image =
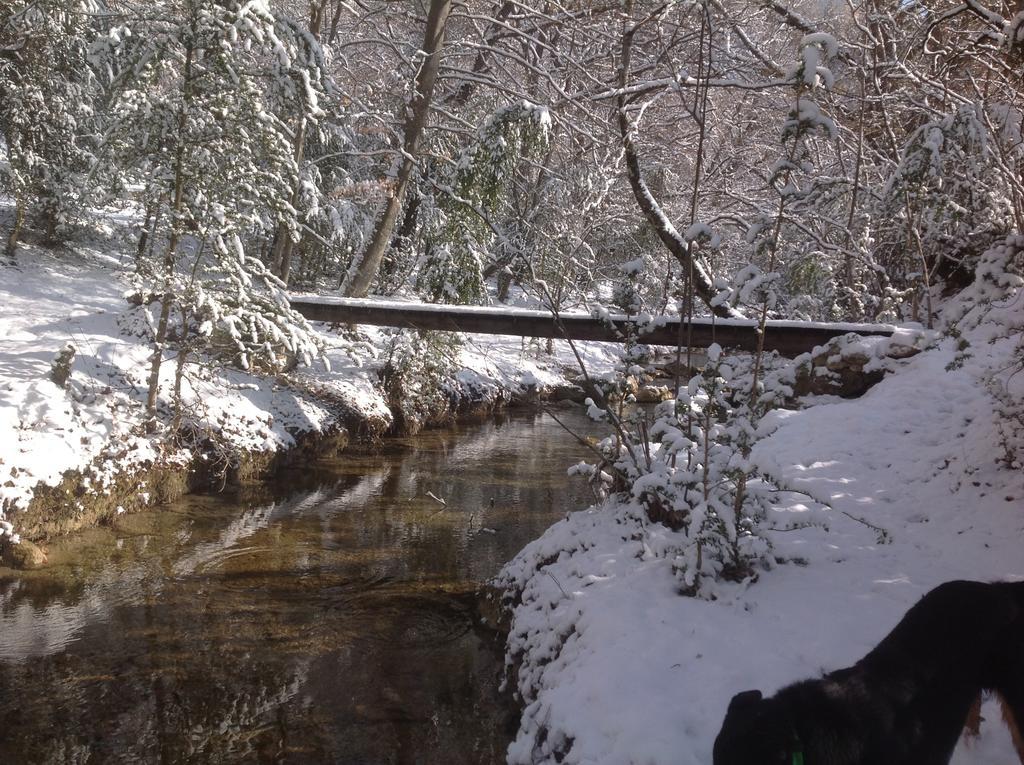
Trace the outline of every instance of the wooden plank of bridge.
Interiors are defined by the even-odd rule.
[[[497,307],[472,307],[324,297],[292,297],[291,307],[310,320],[334,323],[375,325],[400,328],[533,337],[623,342],[630,320],[620,314],[601,319],[585,314],[562,313],[557,319],[547,312]],[[769,321],[765,335],[765,348],[791,357],[809,351],[835,337],[847,334],[891,336],[895,329],[892,325],[854,324],[829,324],[789,321]],[[725,347],[750,351],[757,350],[757,324],[754,320],[693,319],[691,339],[693,347],[706,347],[715,341]],[[640,330],[639,341],[651,345],[674,346],[687,336],[685,322],[681,330],[679,318],[659,317]]]

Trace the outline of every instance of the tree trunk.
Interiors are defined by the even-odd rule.
[[[272,263],[272,270],[287,286],[291,267],[291,257],[295,242],[285,224],[280,222],[276,232]],[[303,115],[299,121],[293,144],[295,164],[300,174],[291,196],[290,204],[294,208],[297,203],[301,185],[301,165],[303,160],[308,120]],[[309,30],[312,36],[318,40],[320,39],[321,29],[327,3],[323,0],[322,2],[311,2]]]
[[[289,277],[291,261],[291,255],[295,242],[286,224],[282,222],[278,225],[274,242],[272,271],[287,285]],[[294,157],[297,166],[301,165],[304,154],[304,147],[307,124],[306,118],[302,117],[296,132],[294,143]],[[301,182],[297,182],[293,190],[290,203],[293,208],[297,205]]]
[[[638,205],[659,238],[681,265],[686,273],[692,274],[692,285],[695,292],[716,316],[727,318],[743,318],[742,314],[727,305],[712,306],[711,302],[716,293],[711,275],[706,265],[691,254],[691,249],[679,234],[651,192],[643,178],[637,151],[631,135],[631,127],[626,110],[626,95],[620,94],[617,98],[617,115],[629,183]],[[632,26],[624,30],[621,47],[620,89],[625,90],[628,80],[633,39],[638,27]]]
[[[337,0],[334,13],[332,19],[328,36],[328,43],[333,44],[337,37],[339,24],[342,11],[346,8],[346,3],[341,0]]]
[[[181,392],[187,360],[189,345],[189,316],[183,309],[182,314],[182,331],[179,346],[175,373],[173,398],[174,416],[172,428],[175,432],[180,429],[184,413],[183,409]]]
[[[854,264],[850,249],[853,245],[853,228],[856,218],[858,195],[861,182],[861,177],[864,154],[865,118],[867,104],[865,75],[862,71],[860,79],[860,102],[859,107],[855,164],[850,206],[845,235],[845,243],[846,251],[843,257],[844,286],[849,290],[853,290],[855,283]],[[862,54],[862,67],[866,68],[866,57]]]
[[[496,43],[498,35],[506,33],[505,26],[508,17],[517,5],[510,0],[504,0],[498,8],[490,27],[491,34],[484,38],[484,44],[478,52],[471,70],[474,75],[481,75],[488,71],[493,54],[492,49]],[[448,106],[454,110],[465,107],[478,85],[478,80],[471,79],[464,82],[448,100]]]
[[[5,255],[10,261],[14,261],[16,249],[25,220],[25,205],[23,200],[19,197],[16,203],[15,219],[8,237],[5,248]]]
[[[155,218],[158,206],[162,198],[159,197],[148,202],[145,209],[143,226],[138,240],[136,252],[136,273],[140,272],[142,264],[151,235],[150,231],[151,227],[155,227]]]
[[[164,280],[160,314],[156,333],[148,383],[146,410],[148,429],[155,427],[156,410],[158,399],[160,374],[162,363],[164,346],[167,339],[169,320],[174,297],[172,293],[176,261],[176,252],[181,236],[181,223],[180,219],[184,204],[184,155],[185,147],[183,139],[186,125],[187,112],[191,99],[192,47],[186,49],[183,80],[183,105],[178,118],[178,127],[173,194],[173,207],[171,217],[171,231],[164,259]]]
[[[369,243],[358,260],[353,261],[342,287],[343,294],[350,297],[365,297],[368,293],[391,239],[391,235],[401,211],[403,199],[414,169],[419,141],[428,118],[430,104],[439,69],[446,24],[454,0],[431,0],[422,49],[425,56],[416,78],[416,91],[411,104],[407,109],[403,141],[403,155],[394,187]]]
[[[44,214],[44,233],[43,244],[48,247],[58,244],[56,234],[58,222],[57,215],[55,211],[51,209],[47,209]]]

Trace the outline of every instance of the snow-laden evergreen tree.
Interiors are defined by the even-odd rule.
[[[499,109],[486,120],[479,130],[474,143],[457,160],[450,184],[441,188],[428,243],[428,250],[418,281],[419,291],[431,301],[449,303],[479,303],[484,296],[483,268],[497,237],[493,226],[487,220],[497,212],[503,195],[509,189],[509,178],[518,162],[542,149],[549,139],[551,123],[548,110],[526,100]]]
[[[1011,193],[999,168],[994,139],[978,105],[968,102],[951,113],[925,123],[914,131],[904,146],[898,163],[881,193],[882,216],[891,221],[879,246],[889,250],[881,255],[890,265],[890,274],[899,282],[914,282],[913,275],[928,272],[961,284],[970,279],[978,256],[1008,232],[1013,224]]]
[[[679,389],[675,400],[661,404],[650,437],[659,445],[652,457],[652,469],[632,483],[632,493],[662,515],[681,521],[681,539],[674,561],[685,593],[699,594],[707,580],[727,579],[735,582],[755,575],[756,567],[766,562],[769,545],[760,532],[774,487],[762,480],[752,481],[749,453],[755,438],[748,408],[735,403],[745,399],[717,345],[708,348],[708,362],[701,374]]]
[[[153,327],[155,346],[147,402],[151,415],[157,407],[162,363],[169,338],[176,337],[182,353],[191,345],[215,351],[243,367],[281,368],[297,360],[308,362],[318,349],[307,322],[290,309],[281,281],[249,249],[254,237],[282,228],[286,236],[297,236],[298,218],[291,199],[299,183],[294,130],[285,123],[288,109],[295,121],[315,122],[320,116],[321,72],[309,54],[310,41],[293,37],[294,26],[278,23],[266,0],[248,1],[182,0],[154,3],[123,27],[113,29],[93,53],[113,70],[112,125],[104,148],[106,161],[115,162],[149,186],[155,241],[151,259],[144,252],[137,272],[144,302],[157,301],[160,308]]]
[[[100,7],[95,0],[8,0],[0,9],[0,129],[7,152],[7,166],[0,165],[0,177],[16,203],[15,221],[6,241],[6,255],[12,258],[25,221],[30,214],[39,215],[46,242],[54,242],[59,224],[66,222],[78,204],[80,177],[88,169],[96,131],[93,118],[94,79],[88,63],[88,49]]]
[[[268,84],[267,96],[268,108],[287,125],[292,137],[293,156],[300,174],[289,201],[292,206],[300,209],[300,219],[316,220],[324,198],[322,179],[317,170],[307,159],[308,146],[316,140],[339,135],[338,125],[333,125],[322,119],[315,120],[303,109],[295,109],[299,89],[308,90],[317,117],[326,117],[325,113],[315,109],[317,97],[311,87],[334,94],[333,84],[324,74],[327,70],[327,63],[319,39],[323,18],[323,11],[313,14],[308,28],[279,12],[276,18],[281,37],[288,41],[288,56],[291,60],[291,76],[273,78]],[[271,259],[273,273],[287,284],[291,271],[293,251],[302,238],[302,232],[290,227],[286,221],[280,221],[273,237]],[[316,82],[312,81],[311,74],[316,75]]]
[[[381,185],[375,182],[358,180],[370,175],[360,159],[361,154],[372,152],[374,146],[364,149],[345,120],[348,112],[333,104],[329,114],[315,125],[307,127],[302,161],[299,168],[300,181],[294,204],[299,217],[301,238],[293,246],[299,251],[286,271],[287,261],[279,263],[282,278],[290,273],[290,283],[302,288],[314,288],[319,285],[334,288],[338,287],[338,275],[343,273],[354,254],[363,248],[372,230],[374,208],[384,194]]]

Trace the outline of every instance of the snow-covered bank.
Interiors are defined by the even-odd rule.
[[[0,500],[0,537],[38,539],[101,520],[103,516],[159,502],[202,483],[262,474],[296,448],[305,456],[342,445],[347,430],[354,437],[377,436],[391,427],[395,417],[378,379],[388,338],[370,327],[357,338],[341,336],[320,325],[326,360],[273,378],[205,362],[189,364],[182,389],[184,434],[144,428],[145,398],[151,354],[152,309],[127,303],[130,263],[118,261],[116,243],[107,242],[54,252],[32,247],[19,248],[17,264],[0,267]],[[470,337],[451,361],[450,410],[437,415],[456,415],[475,402],[483,409],[507,403],[513,394],[560,384],[571,355],[560,343],[555,358],[545,356],[519,339]],[[588,361],[598,370],[613,364],[617,349],[593,343],[587,350]],[[56,359],[70,344],[75,350],[64,382],[54,371]],[[174,363],[162,365],[162,391],[169,402],[173,387]],[[162,401],[160,414],[166,423],[173,413]]]
[[[523,551],[495,580],[513,603],[508,648],[525,710],[518,735],[508,754],[510,763],[626,763],[707,765],[729,698],[740,691],[757,687],[768,693],[790,682],[853,663],[875,645],[921,595],[942,581],[953,579],[1024,579],[1021,539],[1024,528],[1024,473],[1003,463],[1001,422],[978,370],[1005,369],[1016,340],[988,341],[977,335],[971,364],[947,372],[958,351],[952,341],[899,364],[899,369],[859,399],[845,402],[828,396],[802,411],[777,411],[766,425],[775,430],[755,448],[754,461],[794,492],[777,510],[797,520],[812,514],[815,501],[828,504],[824,525],[768,533],[777,563],[753,585],[723,585],[715,602],[680,596],[670,557],[658,553],[671,545],[671,531],[645,521],[640,508],[611,504],[572,514]],[[987,705],[981,739],[958,747],[954,764],[1015,762],[1011,740],[995,705]]]

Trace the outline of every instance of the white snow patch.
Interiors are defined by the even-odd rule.
[[[752,687],[770,693],[792,682],[852,664],[876,645],[920,596],[943,581],[960,578],[983,580],[1024,580],[1024,558],[1020,553],[1024,474],[999,465],[993,407],[983,384],[969,369],[945,371],[956,349],[948,342],[914,357],[858,400],[828,399],[802,411],[775,411],[760,426],[770,434],[756,449],[752,459],[794,493],[783,494],[775,513],[793,522],[818,512],[826,525],[770,534],[776,556],[793,562],[776,565],[751,586],[724,585],[713,602],[678,596],[670,561],[657,555],[673,532],[645,521],[636,507],[605,505],[572,514],[522,551],[495,580],[497,584],[523,595],[514,611],[508,646],[511,658],[522,662],[517,686],[525,707],[520,730],[508,753],[510,763],[625,763],[706,765],[730,697]],[[961,742],[953,764],[1014,761],[1013,746],[997,709],[988,704],[981,739],[968,749]],[[1012,340],[974,347],[996,360],[1010,352]],[[921,332],[911,328],[884,342],[917,344]],[[830,505],[822,511],[809,499]]]

